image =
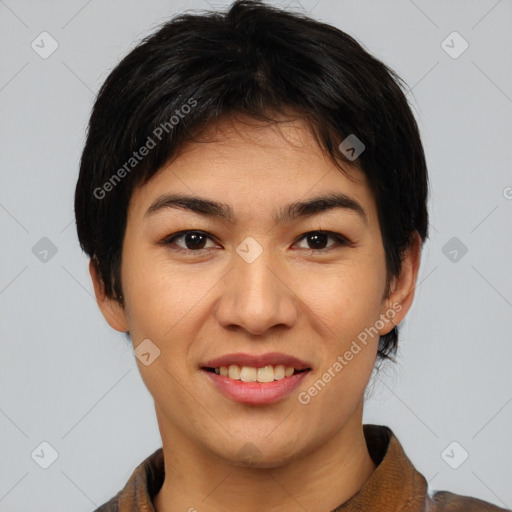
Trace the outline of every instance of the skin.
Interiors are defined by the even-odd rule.
[[[221,121],[211,143],[191,143],[145,185],[135,190],[129,205],[121,268],[124,306],[106,296],[93,264],[89,265],[98,304],[108,323],[118,331],[130,331],[134,347],[149,338],[162,352],[148,367],[136,360],[143,379],[154,400],[164,453],[166,479],[153,504],[158,512],[186,511],[193,507],[199,511],[330,511],[353,496],[376,469],[368,452],[362,429],[363,396],[374,366],[378,345],[377,335],[305,406],[296,399],[299,392],[308,390],[366,328],[372,325],[395,304],[402,305],[393,320],[397,326],[411,307],[420,259],[421,244],[418,235],[405,255],[400,275],[390,281],[390,295],[386,296],[386,264],[375,201],[362,172],[353,165],[342,164],[350,179],[342,173],[320,148],[302,120],[284,120],[272,126],[241,118]],[[298,390],[277,403],[264,405],[240,404],[225,397],[209,381],[199,366],[209,359],[233,352],[256,354],[276,351],[294,355],[312,366]],[[367,223],[355,212],[340,208],[277,224],[272,217],[285,205],[334,192],[345,193],[361,204],[367,215]],[[229,222],[181,209],[167,208],[145,218],[146,209],[163,193],[183,193],[226,203],[232,207],[235,219]],[[207,232],[203,250],[194,253],[183,236],[166,245],[158,243],[183,229]],[[263,253],[250,265],[236,253],[236,247],[249,235],[262,246]],[[333,231],[351,241],[344,245],[329,237],[319,251],[304,235],[318,230]],[[259,450],[259,459],[251,464],[241,462],[238,452],[249,441]],[[381,336],[393,328],[389,321],[378,331]]]

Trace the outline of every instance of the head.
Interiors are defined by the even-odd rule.
[[[158,356],[148,365],[138,361],[141,374],[155,401],[160,427],[186,438],[222,457],[234,460],[245,439],[258,440],[268,466],[301,454],[338,432],[361,406],[363,394],[376,361],[394,358],[398,345],[398,325],[412,304],[421,248],[428,231],[426,162],[416,123],[396,74],[362,48],[354,39],[334,27],[253,1],[238,1],[225,13],[182,15],[171,20],[131,51],[110,74],[99,93],[92,113],[76,190],[75,209],[79,242],[91,259],[90,270],[100,310],[113,328],[129,334],[135,348],[147,339]],[[307,367],[295,394],[265,405],[229,400],[211,384],[209,362],[230,353],[258,355],[278,352],[297,357]],[[265,437],[285,415],[293,412],[295,420],[283,424],[273,436]]]

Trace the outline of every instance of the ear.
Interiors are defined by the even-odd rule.
[[[89,272],[93,283],[96,300],[101,311],[108,324],[114,329],[121,332],[126,332],[129,330],[125,311],[122,305],[117,300],[106,296],[103,283],[99,275],[97,267],[92,258],[89,263]]]
[[[393,279],[390,286],[390,293],[384,303],[384,309],[380,312],[386,317],[391,318],[394,324],[398,325],[404,318],[412,305],[414,297],[421,256],[421,247],[422,243],[419,234],[415,231],[411,244],[404,254],[400,274]],[[386,322],[384,327],[378,331],[381,336],[391,331],[393,327],[390,322]]]

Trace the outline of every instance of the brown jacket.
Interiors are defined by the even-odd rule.
[[[347,501],[331,512],[361,512],[365,511],[378,512],[497,512],[506,510],[476,498],[458,495],[444,491],[437,492],[432,496],[428,493],[426,479],[414,467],[406,455],[398,440],[389,427],[369,424],[363,426],[365,437],[370,454],[377,466],[375,471],[358,492]],[[137,467],[124,488],[106,504],[94,512],[155,512],[151,499],[157,494],[164,480],[164,461],[161,447]]]

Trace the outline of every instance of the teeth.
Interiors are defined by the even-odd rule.
[[[230,365],[214,369],[215,373],[222,376],[226,376],[234,380],[240,380],[244,382],[255,382],[266,383],[292,376],[296,370],[292,367],[286,367],[283,365],[278,365],[274,366],[270,365],[260,368],[235,365]]]
[[[243,366],[240,372],[240,380],[244,382],[253,382],[257,381],[258,374],[258,370],[255,368],[251,367],[247,367]]]
[[[285,378],[285,367],[282,365],[278,365],[274,367],[274,379],[276,380],[280,380],[284,378]]]
[[[272,382],[274,379],[274,368],[270,365],[262,368],[258,368],[257,373],[257,381],[260,382]]]
[[[228,374],[229,378],[236,380],[240,380],[240,369],[238,365],[230,365],[228,370]]]

